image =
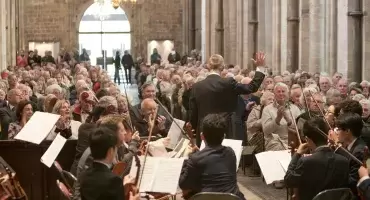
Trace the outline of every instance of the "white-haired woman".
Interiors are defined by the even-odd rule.
[[[256,146],[256,152],[263,152],[264,150],[264,135],[262,129],[262,123],[261,118],[263,109],[274,102],[274,94],[271,92],[268,91],[264,92],[260,99],[262,104],[255,107],[254,107],[250,113],[246,122],[247,134],[249,146],[250,145]]]
[[[77,121],[71,120],[71,111],[69,102],[66,100],[58,100],[55,104],[51,113],[56,114],[61,116],[55,125],[55,127],[48,136],[47,139],[49,140],[53,140],[56,136],[59,132],[59,134],[67,139],[77,139],[78,137],[78,129],[81,124],[81,123]]]

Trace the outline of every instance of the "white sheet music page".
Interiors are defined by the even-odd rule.
[[[177,193],[178,185],[179,180],[184,160],[184,158],[161,158],[159,161],[158,166],[155,171],[156,176],[155,177],[154,182],[152,186],[152,192],[165,193],[166,193],[174,195]]]
[[[140,171],[141,169],[140,175],[142,174],[143,178],[142,177],[141,182],[139,190],[141,192],[151,192],[153,181],[154,183],[155,169],[158,165],[157,163],[159,162],[158,158],[154,157],[149,157],[149,155],[146,159],[144,170],[143,169],[143,164],[144,166],[143,160],[144,162],[144,156],[141,156],[140,159],[141,167]],[[130,176],[135,177],[136,177],[137,171],[137,169],[135,159],[134,159],[132,163],[132,166],[130,172]],[[140,176],[139,178],[140,181]]]
[[[289,165],[291,161],[291,157],[289,158],[285,158],[279,159],[279,161],[284,170],[285,174],[287,172],[288,168]]]
[[[180,177],[182,167],[184,160],[183,158],[174,158],[152,157],[147,157],[145,166],[142,177],[143,176],[139,190],[141,192],[158,192],[163,193],[176,194],[178,186],[178,182]],[[137,170],[136,164],[134,159],[131,166],[130,176],[135,177]],[[143,157],[144,156],[140,157],[141,162],[141,166],[143,166]],[[140,169],[143,170],[143,168]]]
[[[41,158],[41,162],[45,164],[46,166],[50,168],[59,154],[67,140],[62,136],[59,134],[58,134],[49,147],[46,152],[45,152]]]
[[[243,148],[242,145],[242,140],[236,140],[228,139],[224,139],[222,143],[223,146],[226,146],[232,148],[236,156],[237,161],[236,166],[237,166],[236,169],[238,170],[239,165],[242,153]],[[201,151],[204,147],[205,149],[205,145],[204,141],[202,141],[200,149]]]
[[[270,184],[274,182],[275,181],[280,181],[284,179],[285,173],[284,169],[279,160],[288,160],[291,156],[288,149],[283,151],[269,151],[256,154],[256,158],[266,182],[266,184]]]
[[[167,147],[167,148],[172,149],[174,149],[178,143],[181,139],[182,137],[182,133],[181,129],[177,126],[175,122],[173,121],[171,125],[168,134],[167,138],[168,137],[170,138],[170,142]],[[182,127],[185,125],[185,121],[183,121],[179,119],[174,118],[179,126]]]
[[[35,112],[30,119],[21,130],[15,137],[15,139],[25,141],[36,144],[40,144],[47,136],[53,128],[56,123],[60,117],[60,115],[42,112]]]

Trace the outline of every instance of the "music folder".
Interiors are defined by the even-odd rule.
[[[60,115],[52,114],[50,113],[40,112],[36,111],[29,120],[21,130],[15,137],[15,139],[24,141],[32,143],[39,145],[48,135],[53,128],[60,117]]]
[[[142,155],[140,158],[141,167],[140,170],[142,177],[139,177],[139,183],[140,181],[139,190],[141,192],[150,192],[170,194],[174,195],[177,193],[178,185],[183,164],[184,160],[183,158],[175,158],[153,157],[147,157],[144,166],[144,158]],[[129,175],[132,177],[136,177],[137,169],[135,160],[133,160],[131,170]]]
[[[59,134],[58,134],[51,144],[47,150],[43,155],[41,158],[41,162],[45,164],[46,166],[50,168],[59,154],[65,144],[67,140],[62,136]]]
[[[282,151],[269,151],[263,152],[256,154],[256,158],[259,165],[262,173],[265,179],[266,184],[270,184],[276,181],[280,181],[283,180],[290,162],[291,160],[291,156],[289,150],[284,150]]]

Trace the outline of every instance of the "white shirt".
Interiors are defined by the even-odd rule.
[[[353,145],[357,139],[356,137],[347,147],[347,151],[348,149],[350,151]]]

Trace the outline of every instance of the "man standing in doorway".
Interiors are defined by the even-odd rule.
[[[125,51],[124,52],[124,57],[123,55],[122,60],[121,62],[124,68],[125,75],[126,79],[126,83],[128,83],[132,84],[131,77],[131,73],[132,67],[134,64],[133,58],[132,57],[127,50]]]

